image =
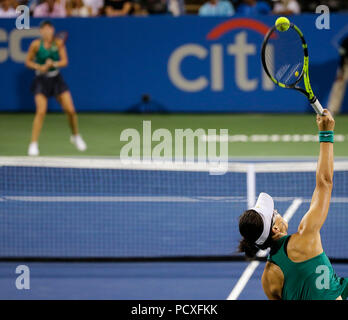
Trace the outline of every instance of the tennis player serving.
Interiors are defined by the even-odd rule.
[[[239,229],[243,238],[240,242],[239,250],[245,253],[247,257],[254,257],[259,249],[265,250],[270,247],[270,251],[262,278],[262,286],[267,297],[272,300],[337,300],[348,299],[348,278],[341,278],[336,275],[331,264],[322,247],[320,232],[328,213],[333,185],[333,174],[334,158],[333,147],[335,122],[329,111],[324,110],[323,116],[317,115],[317,123],[319,130],[320,151],[316,174],[316,184],[309,209],[300,222],[297,232],[291,235],[287,235],[288,224],[274,208],[274,203],[272,197],[264,192],[260,194],[254,207],[244,212],[241,216],[239,222]],[[318,277],[323,275],[327,276],[324,287]]]
[[[47,110],[48,97],[54,96],[61,105],[68,118],[72,133],[70,140],[80,152],[86,150],[86,145],[78,131],[78,123],[73,101],[69,89],[59,71],[59,69],[67,66],[68,61],[65,44],[63,40],[55,37],[55,31],[54,27],[50,21],[43,21],[40,25],[40,29],[41,39],[34,40],[31,44],[27,55],[26,62],[27,67],[36,71],[36,75],[32,87],[32,91],[34,95],[36,107],[36,112],[33,124],[31,142],[28,151],[29,156],[39,156],[38,140]]]

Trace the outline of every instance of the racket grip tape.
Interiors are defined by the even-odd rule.
[[[323,115],[324,110],[321,104],[317,98],[315,97],[310,101],[311,105],[317,114],[322,115]]]

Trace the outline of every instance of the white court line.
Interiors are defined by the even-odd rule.
[[[194,196],[190,197],[186,196],[118,196],[33,196],[26,196],[22,195],[10,196],[4,196],[0,197],[0,202],[9,201],[38,202],[206,202],[210,201],[238,203],[243,202],[249,203],[251,201],[242,196]],[[348,203],[348,197],[331,197],[331,203]],[[272,197],[277,202],[288,202],[293,201],[297,198],[291,197]],[[302,203],[310,203],[312,199],[310,198],[301,198]]]
[[[32,202],[206,202],[211,201],[234,202],[238,202],[243,201],[242,197],[228,197],[206,196],[187,197],[181,196],[4,196],[0,201],[5,200],[17,201]]]
[[[253,274],[260,263],[259,261],[252,261],[247,267],[244,271],[237,283],[227,298],[227,300],[237,300],[237,299],[243,290]],[[283,217],[287,222],[289,222],[302,203],[303,202],[301,198],[295,198],[285,213]],[[259,250],[257,254],[258,257],[266,257],[268,253],[268,250]]]

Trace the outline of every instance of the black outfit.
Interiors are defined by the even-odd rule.
[[[69,91],[69,87],[68,87],[60,73],[59,72],[56,76],[50,77],[49,77],[45,75],[36,75],[32,84],[31,89],[31,90],[34,95],[38,94],[42,94],[48,98],[53,96],[55,97],[61,94],[66,91]]]
[[[122,0],[105,0],[104,8],[105,6],[105,8],[109,6],[110,7],[111,7],[116,10],[122,10],[123,7],[125,3],[130,2],[132,1]]]

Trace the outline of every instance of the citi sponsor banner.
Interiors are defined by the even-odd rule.
[[[170,17],[73,19],[57,19],[53,20],[57,31],[67,31],[69,35],[67,42],[69,65],[62,73],[72,92],[78,111],[111,111],[120,112],[132,110],[145,111],[189,112],[311,112],[311,108],[304,96],[291,90],[285,90],[277,87],[267,78],[262,69],[260,53],[263,38],[268,29],[274,24],[275,16],[260,17],[206,18],[190,16],[177,18]],[[30,89],[34,72],[25,68],[24,63],[27,50],[31,41],[38,36],[38,25],[40,20],[30,19],[31,30],[16,30],[14,19],[0,19],[0,111],[34,111],[34,104]],[[338,52],[338,43],[348,32],[348,15],[331,15],[330,30],[317,30],[316,25],[317,14],[292,17],[292,21],[302,29],[309,43],[310,63],[310,77],[314,91],[325,107],[335,77],[339,59]],[[50,104],[50,110],[59,110],[58,106],[53,100]],[[344,103],[344,110],[348,111],[347,97]]]

